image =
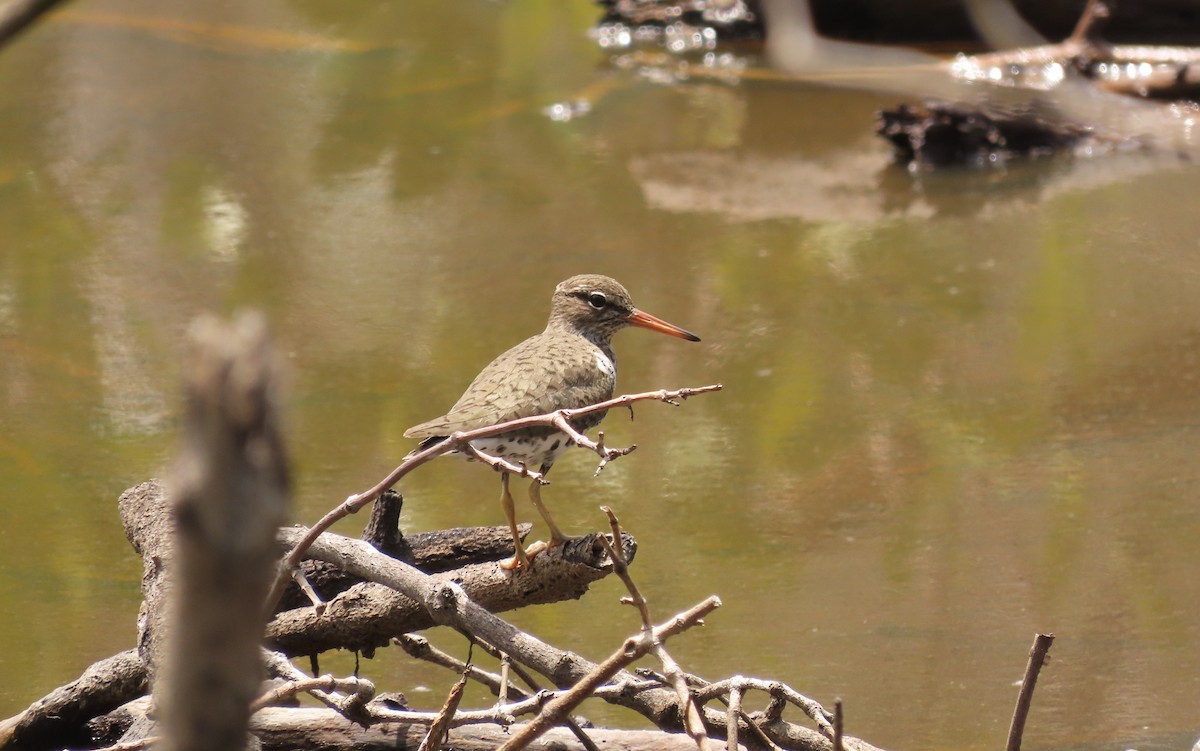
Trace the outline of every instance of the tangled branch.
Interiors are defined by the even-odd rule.
[[[724,387],[720,383],[701,387],[653,391],[616,397],[587,407],[522,418],[474,430],[456,432],[445,440],[410,454],[383,479],[367,490],[350,496],[320,519],[283,559],[265,604],[265,613],[272,613],[283,594],[292,571],[296,569],[313,542],[336,522],[360,510],[414,469],[443,454],[463,450],[501,470],[542,480],[541,474],[470,447],[472,441],[530,427],[554,427],[564,432],[573,443],[597,453],[601,458],[599,471],[610,461],[628,453],[634,449],[612,449],[604,446],[603,437],[593,442],[569,423],[571,419],[621,406],[630,407],[636,401],[653,400],[676,406],[691,396],[719,391]]]

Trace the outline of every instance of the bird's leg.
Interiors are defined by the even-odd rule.
[[[515,516],[515,505],[509,489],[509,475],[506,471],[501,474],[502,480],[502,493],[500,501],[510,528],[514,544],[514,556],[501,562],[500,566],[505,570],[512,570],[518,568],[529,569],[529,560],[523,547]]]
[[[569,539],[558,527],[547,509],[541,500],[540,491],[541,483],[535,479],[531,484],[529,490],[529,496],[532,503],[545,521],[551,532],[551,540],[548,547],[553,548],[561,545]]]

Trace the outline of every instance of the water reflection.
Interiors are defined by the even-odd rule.
[[[292,436],[298,474],[297,519],[307,519],[382,475],[411,447],[401,432],[453,398],[487,360],[544,324],[552,284],[581,270],[615,275],[644,306],[703,334],[699,348],[673,348],[627,333],[619,341],[623,390],[725,382],[727,391],[674,409],[646,404],[632,422],[609,416],[610,441],[641,446],[593,481],[590,457],[568,455],[555,467],[554,514],[575,533],[604,525],[595,507],[608,502],[640,540],[637,577],[661,617],[715,592],[728,604],[673,651],[709,678],[738,671],[780,678],[820,699],[846,698],[858,733],[883,747],[998,745],[1033,630],[1059,634],[1026,738],[1046,746],[1094,742],[1163,749],[1194,723],[1192,678],[1197,672],[1197,479],[1189,468],[1199,446],[1196,234],[1186,201],[1198,179],[1194,167],[1137,155],[1013,166],[1006,172],[913,177],[888,166],[887,146],[870,138],[873,110],[888,98],[767,81],[664,86],[610,66],[584,34],[596,11],[588,3],[426,7],[420,15],[371,4],[166,4],[146,12],[113,0],[93,9],[126,21],[67,15],[0,57],[0,379],[0,472],[10,493],[0,525],[0,595],[12,615],[0,628],[0,715],[132,642],[140,571],[116,523],[115,495],[162,468],[173,442],[178,338],[195,312],[250,303],[266,309],[292,365]],[[476,466],[447,461],[411,477],[404,519],[412,528],[499,522],[493,476]],[[545,638],[599,657],[636,625],[607,583],[585,600],[517,616]],[[364,669],[397,686],[443,680],[386,653]],[[554,123],[542,109],[583,98],[594,102],[588,115]],[[597,706],[589,717],[628,720]]]

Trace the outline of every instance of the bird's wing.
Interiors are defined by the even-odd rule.
[[[547,413],[557,409],[582,407],[611,398],[615,385],[615,367],[601,368],[601,362],[610,360],[599,348],[582,338],[553,349],[553,357],[546,357],[539,335],[525,341],[502,354],[484,368],[459,400],[446,415],[414,426],[405,432],[405,437],[420,438],[448,435],[457,430],[471,430],[519,418]]]

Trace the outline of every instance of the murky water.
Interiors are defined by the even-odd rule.
[[[1026,734],[1026,747],[1181,749],[1195,741],[1200,690],[1200,385],[1200,245],[1195,204],[1200,172],[1185,162],[1140,154],[1015,166],[1004,172],[912,177],[889,166],[886,146],[871,136],[872,111],[895,98],[774,82],[669,84],[615,67],[584,35],[598,11],[586,2],[424,4],[274,2],[137,4],[112,0],[77,5],[0,54],[0,430],[0,715],[9,715],[99,658],[133,645],[140,565],[123,538],[114,503],[122,488],[163,471],[175,441],[179,340],[196,313],[252,305],[266,309],[293,371],[288,408],[298,489],[293,516],[303,522],[380,477],[411,447],[402,430],[445,409],[490,357],[543,326],[553,284],[578,271],[609,273],[626,283],[639,306],[703,335],[699,346],[636,330],[617,336],[622,391],[724,382],[726,391],[673,408],[650,404],[605,423],[610,441],[641,445],[592,480],[594,460],[580,452],[559,462],[544,497],[568,531],[601,528],[600,502],[614,506],[641,544],[635,572],[660,619],[713,593],[727,605],[671,648],[688,669],[714,679],[735,672],[781,679],[822,701],[845,700],[850,731],[886,748],[1000,747],[1033,633],[1058,634]],[[404,487],[409,528],[501,522],[493,473],[449,460],[418,472]],[[637,625],[608,582],[583,600],[515,615],[541,637],[601,658]],[[363,669],[383,686],[433,706],[447,679],[386,651]],[[588,100],[587,116],[554,123],[544,107]],[[631,721],[601,704],[584,710],[598,721]]]

